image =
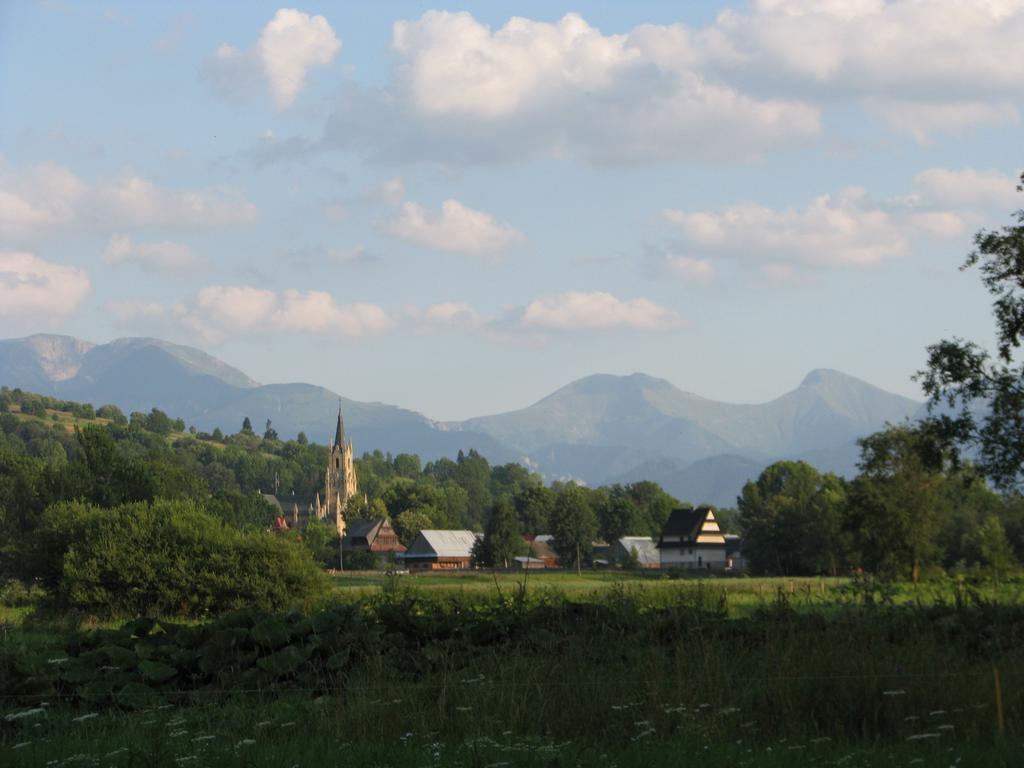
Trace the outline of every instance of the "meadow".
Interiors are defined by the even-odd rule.
[[[973,584],[955,581],[897,588],[847,580],[669,579],[608,573],[528,575],[477,573],[400,576],[338,574],[335,589],[307,613],[273,614],[246,612],[204,622],[143,621],[120,625],[79,617],[49,617],[40,612],[10,616],[0,635],[0,680],[5,692],[0,727],[0,763],[6,766],[360,765],[676,765],[687,755],[707,765],[1019,765],[1024,755],[1024,608],[1017,582]]]

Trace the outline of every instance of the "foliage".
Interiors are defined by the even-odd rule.
[[[806,462],[784,461],[775,463],[764,470],[755,482],[746,482],[738,500],[739,515],[744,534],[744,553],[755,572],[792,575],[835,573],[844,562],[844,546],[842,524],[846,494],[843,479],[829,473],[822,475]]]
[[[32,575],[41,578],[62,605],[114,615],[202,615],[248,606],[277,609],[309,601],[323,585],[318,571],[305,550],[270,533],[240,531],[226,526],[192,502],[159,500],[153,503],[125,504],[106,509],[80,502],[64,502],[46,510],[32,540]]]
[[[519,532],[517,515],[508,497],[503,495],[494,502],[484,532],[484,536],[474,545],[473,556],[474,563],[478,566],[508,568],[514,564],[514,557],[527,552],[527,546]]]
[[[1015,223],[998,230],[978,232],[975,237],[975,249],[967,258],[961,269],[979,266],[982,282],[994,298],[993,311],[996,329],[997,353],[994,357],[979,344],[958,338],[941,341],[929,347],[927,367],[916,375],[928,396],[931,426],[955,446],[972,450],[982,471],[1000,487],[1011,488],[1024,482],[1024,364],[1019,355],[1024,328],[1024,212],[1023,208],[1014,214]],[[1024,191],[1023,173],[1017,190]]]
[[[858,441],[862,451],[861,473],[851,484],[848,524],[861,563],[873,572],[893,576],[910,576],[916,581],[923,565],[937,562],[942,556],[936,541],[941,521],[949,516],[948,478],[944,475],[945,459],[941,444],[935,440],[929,431],[905,426],[892,426],[885,430]]]
[[[552,534],[552,546],[563,566],[574,566],[578,569],[584,560],[589,558],[592,548],[592,542],[597,533],[597,519],[584,490],[575,484],[567,484],[560,489],[556,498],[551,516]]]

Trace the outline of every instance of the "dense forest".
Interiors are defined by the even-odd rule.
[[[101,544],[104,537],[127,536],[119,531],[154,525],[157,506],[166,518],[187,519],[210,540],[221,535],[251,537],[225,544],[245,548],[265,539],[276,510],[261,498],[259,491],[310,494],[320,490],[328,451],[299,434],[296,440],[280,441],[269,419],[258,433],[248,417],[234,434],[198,432],[159,410],[126,415],[113,405],[97,407],[4,388],[0,393],[0,576],[42,580],[50,590],[58,590],[77,561],[59,561],[81,547],[67,531],[80,529],[81,539]],[[1016,566],[1024,556],[1024,499],[1017,493],[996,493],[972,465],[949,454],[926,426],[896,425],[861,440],[861,473],[852,480],[821,472],[803,462],[780,461],[746,484],[735,509],[717,510],[724,529],[741,533],[752,572],[771,574],[845,573],[861,570],[896,578],[919,577],[930,570],[981,567],[1003,571]],[[502,565],[523,551],[522,534],[551,533],[566,565],[589,561],[592,541],[630,535],[658,535],[671,510],[683,504],[651,481],[589,489],[566,480],[549,483],[520,464],[493,465],[473,450],[424,464],[417,455],[370,452],[355,461],[359,492],[345,512],[348,519],[387,515],[406,544],[423,528],[468,528],[486,534],[477,554],[480,565]],[[336,533],[325,524],[277,540],[274,545],[300,550],[323,565],[332,564],[337,547]],[[266,593],[261,600],[282,605],[286,595]],[[103,603],[96,588],[81,602]],[[148,547],[137,537],[118,546]],[[98,532],[91,539],[84,533],[90,520]],[[206,597],[211,606],[223,598]],[[307,575],[297,582],[314,584]]]

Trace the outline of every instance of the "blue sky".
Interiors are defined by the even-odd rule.
[[[811,368],[833,367],[911,397],[926,345],[948,335],[990,339],[989,302],[975,275],[957,271],[978,228],[1005,224],[1022,201],[1013,184],[1021,166],[1021,109],[1024,104],[1024,1],[886,2],[879,0],[768,0],[746,3],[480,3],[448,8],[431,4],[77,3],[52,1],[0,5],[0,337],[58,331],[101,343],[120,336],[151,335],[199,346],[264,382],[309,381],[356,399],[396,403],[444,420],[523,407],[580,375],[644,371],[708,398],[757,403],[792,389]]]

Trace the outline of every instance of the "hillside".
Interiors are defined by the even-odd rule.
[[[732,503],[742,483],[775,459],[802,458],[823,469],[852,475],[857,455],[856,440],[890,423],[914,417],[922,405],[835,370],[814,370],[795,389],[761,405],[720,402],[679,389],[670,382],[640,373],[624,376],[598,374],[572,382],[534,404],[515,411],[457,422],[439,423],[419,413],[388,404],[354,401],[324,387],[302,383],[258,384],[246,374],[197,349],[156,339],[120,339],[100,345],[66,336],[38,335],[0,342],[0,384],[95,404],[112,403],[127,411],[160,408],[203,430],[236,430],[247,415],[258,429],[269,418],[283,437],[305,432],[311,440],[326,444],[331,437],[332,419],[340,401],[356,449],[417,453],[426,461],[474,448],[497,464],[516,460],[552,479],[578,479],[592,485],[623,479],[654,479],[678,496],[694,502]]]

